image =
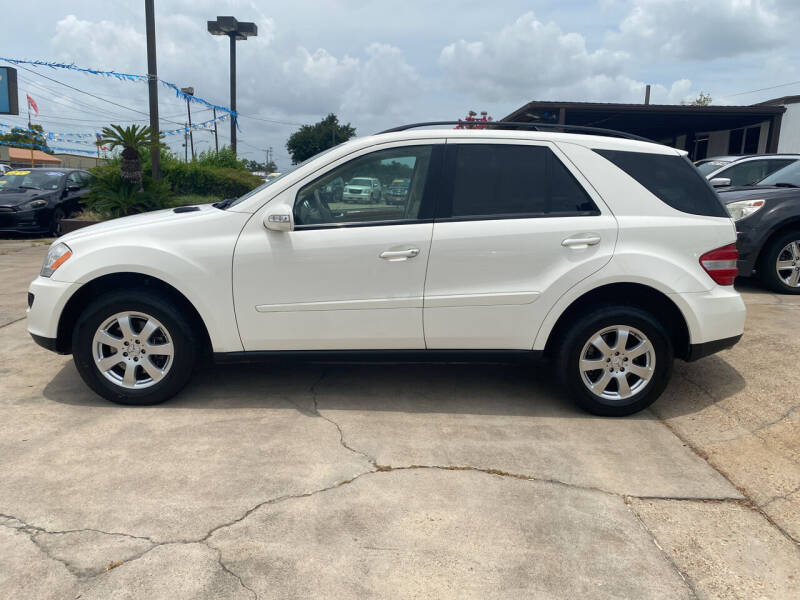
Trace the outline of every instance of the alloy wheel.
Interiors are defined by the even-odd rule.
[[[143,389],[156,384],[168,374],[174,362],[174,347],[172,339],[166,327],[152,316],[139,312],[122,312],[109,317],[99,326],[94,335],[92,345],[92,353],[96,367],[104,377],[116,385],[128,389]]]
[[[653,345],[644,333],[632,327],[623,325],[614,325],[595,332],[588,340],[581,351],[579,362],[579,370],[583,383],[590,392],[606,400],[620,401],[627,400],[638,394],[646,387],[653,377],[655,368],[655,351]]]
[[[786,286],[794,288],[800,287],[800,240],[795,240],[787,244],[778,254],[775,267],[778,277]]]

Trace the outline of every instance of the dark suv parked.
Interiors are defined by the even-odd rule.
[[[49,233],[57,236],[61,234],[61,221],[80,208],[80,201],[89,191],[88,184],[92,177],[90,173],[81,170],[45,167],[43,168],[19,168],[0,175],[0,232]]]
[[[738,267],[740,275],[748,275],[755,271],[761,280],[773,290],[784,293],[800,294],[800,162],[794,162],[763,179],[755,185],[749,186],[728,188],[719,192],[720,197],[736,223],[738,238],[737,245],[739,253]]]

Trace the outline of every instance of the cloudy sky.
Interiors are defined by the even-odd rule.
[[[800,93],[800,48],[792,37],[800,20],[800,2],[793,0],[549,0],[452,1],[304,0],[281,1],[156,0],[158,72],[161,79],[196,88],[196,94],[220,105],[229,105],[227,39],[207,34],[205,21],[223,14],[258,23],[259,36],[237,44],[239,70],[240,154],[261,160],[269,146],[280,169],[289,166],[285,140],[299,124],[312,123],[333,111],[364,135],[404,122],[460,118],[471,108],[501,118],[529,100],[642,102],[645,83],[653,84],[652,103],[676,103],[696,97],[700,90],[711,94],[717,104],[749,104],[774,97]],[[66,62],[86,67],[146,74],[143,1],[38,0],[14,5],[13,16],[5,11],[0,56]],[[53,132],[93,132],[106,123],[147,122],[147,86],[42,68],[19,71],[20,94],[29,93],[38,101],[41,125]],[[160,89],[161,129],[179,128],[185,119],[185,104]],[[197,132],[194,139],[197,151],[213,147],[213,133]],[[124,106],[117,106],[61,85],[69,85]],[[168,138],[172,149],[182,153],[182,139]],[[221,125],[220,144],[229,142],[228,125]],[[0,122],[21,123],[25,118],[0,116]],[[193,108],[193,121],[211,117]]]

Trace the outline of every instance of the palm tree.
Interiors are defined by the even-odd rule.
[[[118,147],[122,147],[121,174],[123,179],[131,183],[138,189],[142,190],[142,168],[140,150],[152,144],[153,138],[152,131],[149,126],[132,125],[123,129],[120,125],[113,125],[102,128],[102,138],[97,141],[97,145],[107,145],[112,150]]]

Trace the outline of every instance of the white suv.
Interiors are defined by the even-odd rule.
[[[653,143],[593,135],[499,129],[468,130],[403,128],[347,142],[327,151],[234,201],[161,211],[114,220],[63,236],[51,246],[40,275],[29,287],[28,331],[41,346],[72,355],[79,373],[93,390],[111,401],[129,404],[156,404],[174,395],[186,384],[196,364],[209,353],[219,362],[302,355],[316,359],[354,358],[509,359],[546,354],[576,403],[596,414],[623,415],[642,410],[662,394],[675,356],[690,361],[735,344],[743,332],[746,308],[732,285],[736,272],[735,227],[712,190],[680,151]],[[349,182],[356,175],[380,180],[409,179],[409,191],[403,204],[377,208],[331,208],[321,192],[337,177]]]

